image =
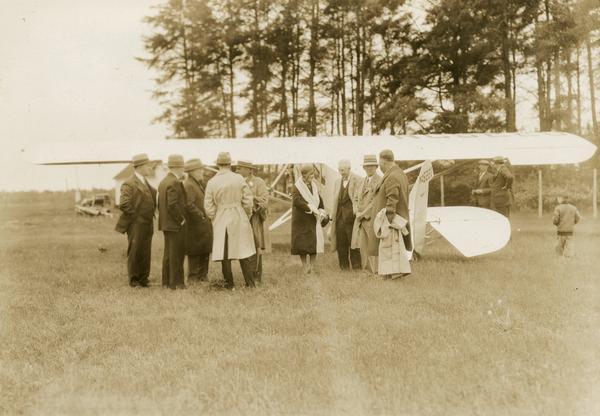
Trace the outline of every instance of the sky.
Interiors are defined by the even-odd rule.
[[[134,58],[144,55],[142,35],[149,33],[149,27],[142,20],[160,0],[0,0],[0,158],[0,190],[63,190],[69,188],[112,187],[112,176],[121,168],[117,166],[43,167],[29,164],[20,150],[34,147],[36,143],[68,140],[87,141],[142,139],[154,139],[166,137],[169,132],[166,126],[150,123],[161,111],[157,102],[151,98],[154,74]]]

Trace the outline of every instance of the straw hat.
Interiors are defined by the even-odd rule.
[[[364,156],[363,167],[370,166],[378,166],[378,163],[376,155],[366,155]]]
[[[184,171],[186,172],[190,172],[204,167],[200,159],[195,158],[187,161],[184,166]]]
[[[184,161],[183,156],[177,154],[173,154],[168,156],[168,168],[183,168],[184,166]]]
[[[147,154],[143,153],[142,154],[138,154],[132,157],[132,163],[134,168],[137,167],[141,166],[149,162],[149,159]]]

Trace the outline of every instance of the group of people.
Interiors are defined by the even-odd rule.
[[[188,257],[188,281],[207,281],[210,260],[221,263],[224,288],[234,289],[231,260],[239,260],[246,287],[253,287],[262,281],[262,255],[265,249],[265,222],[267,218],[269,192],[264,180],[254,174],[256,167],[249,161],[238,161],[233,173],[230,153],[219,153],[216,161],[217,171],[213,177],[199,159],[184,160],[181,155],[170,155],[167,162],[168,173],[155,190],[146,179],[154,171],[147,154],[135,155],[132,160],[134,174],[122,184],[119,208],[123,211],[115,227],[118,232],[128,234],[127,267],[130,287],[147,287],[149,283],[154,216],[158,210],[158,229],[164,233],[164,249],[162,267],[162,285],[172,289],[185,288],[184,263]],[[362,178],[352,173],[349,160],[341,160],[338,167],[341,177],[336,184],[333,209],[327,213],[315,176],[315,167],[311,164],[302,165],[292,193],[292,215],[291,254],[300,256],[305,274],[314,273],[317,255],[323,253],[327,236],[338,257],[341,270],[364,270],[392,279],[411,273],[407,251],[412,250],[408,212],[408,181],[404,172],[395,164],[393,152],[387,149],[378,155],[365,155],[363,166],[366,176]],[[329,235],[325,235],[324,228],[330,221]],[[376,174],[379,166],[384,176]]]
[[[217,173],[209,179],[206,168],[199,159],[191,159],[185,162],[181,155],[170,155],[167,164],[169,171],[156,190],[148,182],[146,177],[152,174],[152,166],[146,153],[134,156],[132,162],[134,174],[122,184],[120,202],[121,215],[117,223],[116,231],[128,234],[127,265],[130,287],[148,287],[149,281],[154,216],[158,208],[158,229],[164,233],[164,250],[162,266],[162,285],[172,289],[185,288],[184,261],[188,256],[188,281],[207,281],[210,256],[221,264],[225,288],[234,289],[234,283],[231,266],[231,260],[239,260],[246,286],[251,287],[262,280],[262,252],[265,248],[264,225],[267,214],[268,191],[265,182],[254,174],[255,167],[249,162],[239,160],[236,174],[231,169],[232,162],[229,153],[220,153],[216,161]]]
[[[497,157],[491,160],[481,160],[478,162],[479,170],[476,183],[472,192],[476,205],[479,207],[491,209],[509,218],[511,206],[513,201],[513,195],[512,188],[514,176],[506,160],[502,157]]]
[[[294,184],[292,195],[292,207],[291,254],[300,256],[305,274],[313,273],[317,255],[324,252],[325,233],[324,228],[330,221],[329,240],[333,250],[337,251],[339,266],[342,270],[362,270],[388,278],[393,279],[410,274],[411,270],[407,251],[411,251],[411,242],[408,207],[409,184],[406,174],[394,161],[394,153],[390,150],[385,150],[380,153],[378,162],[376,155],[364,155],[363,168],[366,174],[363,179],[351,172],[350,161],[344,160],[339,161],[338,170],[341,176],[336,183],[334,189],[333,206],[329,214],[325,209],[315,177],[315,171],[312,165],[302,165],[300,171],[301,175]],[[383,171],[383,177],[377,174],[378,167]]]

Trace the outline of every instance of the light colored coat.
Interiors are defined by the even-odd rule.
[[[229,170],[221,170],[207,182],[204,204],[206,213],[213,223],[213,237],[212,260],[217,261],[223,260],[224,255],[225,233],[228,237],[228,259],[242,259],[250,257],[256,253],[252,228],[249,221],[253,206],[253,197],[248,185],[242,176]]]
[[[361,225],[369,237],[374,237],[373,232],[373,202],[375,191],[381,180],[381,175],[376,173],[371,177],[371,181],[368,183],[368,176],[361,180],[356,195],[356,200],[355,205],[357,209],[356,212],[356,217],[352,235],[351,248],[353,249],[360,248],[359,233]]]
[[[329,231],[329,236],[332,248],[335,251],[337,247],[337,241],[335,229],[336,225],[336,220],[340,190],[341,190],[342,179],[341,177],[336,180],[334,188],[334,194],[332,210],[330,214],[331,221]],[[362,179],[363,178],[350,171],[348,182],[348,191],[349,197],[352,202],[354,216],[357,212],[358,190]]]
[[[406,228],[407,220],[395,214],[391,225],[388,219],[385,208],[377,213],[373,224],[376,237],[379,239],[378,258],[378,274],[383,275],[405,274],[411,272],[409,259],[401,233],[405,235],[409,232]]]

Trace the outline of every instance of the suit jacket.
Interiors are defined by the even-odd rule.
[[[478,172],[475,190],[479,190],[483,193],[474,194],[474,198],[476,203],[476,206],[484,208],[491,208],[491,192],[494,179],[494,175],[489,172],[490,171],[485,171],[483,175]]]
[[[356,217],[353,229],[351,248],[359,248],[359,231],[362,226],[370,237],[374,237],[372,212],[373,202],[375,191],[381,180],[382,176],[376,173],[371,178],[370,182],[368,183],[368,177],[362,179],[358,188],[356,205],[357,209]]]
[[[334,190],[334,196],[332,210],[330,213],[331,221],[331,225],[329,231],[329,235],[332,247],[335,251],[337,247],[337,241],[335,229],[336,229],[336,224],[339,198],[342,184],[342,179],[338,178],[335,183]],[[355,216],[357,212],[358,190],[362,178],[352,172],[350,172],[348,180],[348,193],[349,197],[352,202],[353,213]]]
[[[509,167],[505,165],[500,165],[494,176],[491,189],[491,208],[511,206],[513,197],[512,194],[513,175]]]
[[[386,172],[378,186],[376,187],[373,205],[372,217],[383,209],[386,209],[386,215],[393,220],[395,214],[399,215],[409,222],[407,226],[409,233],[408,235],[403,235],[405,246],[408,251],[412,250],[412,245],[410,225],[408,197],[409,197],[409,186],[407,177],[403,170],[395,164]],[[370,255],[379,255],[375,252],[371,252]]]
[[[245,179],[253,195],[253,210],[250,221],[253,231],[256,248],[263,250],[266,248],[265,239],[265,233],[264,222],[266,221],[268,213],[268,189],[266,183],[262,178],[252,175]]]
[[[205,185],[190,176],[183,182],[186,196],[185,210],[186,224],[186,250],[188,255],[194,256],[206,254],[210,253],[212,249],[212,224],[206,213],[204,207]]]
[[[163,231],[176,232],[181,231],[185,217],[185,209],[186,199],[185,192],[182,181],[178,180],[176,176],[170,171],[161,182],[158,188],[159,230]]]
[[[149,185],[143,182],[134,174],[125,181],[121,187],[120,208],[122,212],[117,223],[115,228],[119,233],[126,233],[132,223],[139,223],[152,224],[156,207],[156,190]]]

